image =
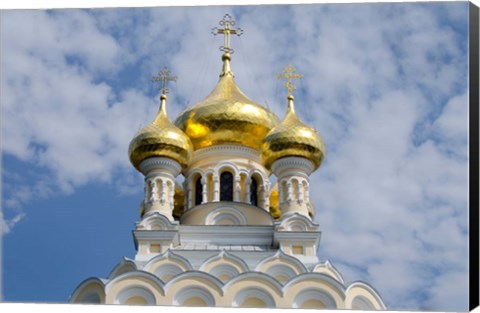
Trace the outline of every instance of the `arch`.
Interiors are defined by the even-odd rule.
[[[252,284],[260,288],[260,287],[264,290],[269,290],[273,294],[275,294],[279,297],[283,297],[283,293],[282,286],[279,282],[270,276],[264,273],[260,272],[247,272],[240,274],[229,281],[223,286],[224,293],[229,293],[230,291],[234,291],[238,289],[243,289],[242,286],[248,286],[248,288],[251,288]]]
[[[97,278],[93,277],[85,280],[77,287],[70,297],[69,300],[70,303],[105,303],[105,286],[103,281]]]
[[[233,201],[234,193],[234,174],[227,170],[225,170],[220,173],[220,201]]]
[[[105,291],[107,295],[107,299],[109,296],[111,301],[115,302],[118,295],[123,289],[115,291],[123,285],[130,285],[130,287],[135,287],[135,286],[147,289],[153,294],[164,295],[164,283],[157,277],[151,273],[144,271],[137,271],[125,273],[109,281],[105,286]],[[111,297],[115,297],[112,300]]]
[[[304,264],[294,257],[287,254],[280,250],[278,250],[275,254],[264,259],[259,262],[255,268],[255,271],[267,273],[271,267],[281,265],[291,269],[291,271],[286,269],[287,268],[278,267],[277,270],[273,269],[272,271],[279,274],[282,273],[285,275],[292,276],[288,273],[294,272],[295,276],[303,273],[307,273],[308,271]]]
[[[171,279],[164,287],[165,293],[169,293],[171,289],[183,284],[182,281],[187,281],[191,287],[199,287],[204,286],[215,292],[219,295],[223,295],[223,283],[217,278],[211,274],[199,271],[191,270],[180,274]]]
[[[192,266],[188,260],[181,256],[173,253],[169,249],[164,253],[156,256],[144,265],[143,269],[151,273],[154,273],[158,267],[164,264],[170,264],[175,265],[182,270],[182,272],[188,271],[193,269]]]
[[[158,266],[154,269],[153,273],[163,281],[166,282],[168,281],[177,275],[178,275],[184,272],[182,268],[175,264],[169,263],[165,264],[162,264]]]
[[[321,289],[315,288],[309,288],[311,289],[302,290],[295,296],[293,304],[293,308],[312,309],[336,309],[337,307],[336,303],[332,296],[328,294],[328,293]]]
[[[239,270],[230,264],[219,264],[210,270],[210,274],[216,277],[221,281],[225,283],[231,279],[239,274],[240,274]]]
[[[120,275],[124,273],[129,272],[136,271],[137,269],[136,263],[132,260],[128,259],[124,257],[121,262],[114,267],[107,278],[111,279]]]
[[[211,307],[215,306],[215,299],[209,291],[202,287],[197,286],[191,287],[190,286],[182,289],[175,295],[173,302],[174,305],[186,306],[201,307],[206,306]]]
[[[178,228],[178,222],[172,222],[166,217],[158,212],[151,212],[146,214],[138,224],[136,228],[139,230],[172,230]]]
[[[124,288],[119,292],[115,298],[114,303],[115,304],[138,305],[156,305],[156,300],[154,294],[148,289],[143,286],[129,286]]]
[[[309,295],[324,295],[321,301],[328,309],[330,304],[334,308],[340,309],[344,308],[345,300],[346,299],[345,288],[342,284],[333,278],[324,274],[318,273],[304,273],[297,276],[290,280],[283,288],[283,292],[285,293],[286,297],[294,299],[301,293],[311,290],[313,293],[305,293],[304,297],[298,299],[295,307],[301,307],[304,299],[306,301],[310,299]],[[333,304],[328,302],[327,299],[333,300]],[[313,306],[313,303],[309,304]]]
[[[295,212],[281,217],[279,227],[278,225],[277,230],[282,231],[316,231],[319,225],[314,223],[307,217],[301,214]]]
[[[232,207],[219,207],[207,215],[205,219],[205,224],[208,225],[247,225],[247,219],[245,215],[240,211]]]
[[[268,268],[267,272],[266,273],[274,278],[278,281],[283,284],[287,282],[291,279],[297,275],[297,274],[293,268],[284,264],[277,264]]]
[[[378,310],[385,310],[386,306],[378,293],[374,288],[367,284],[359,281],[353,283],[347,288],[346,293],[345,305],[347,309]]]
[[[200,266],[199,270],[206,272],[216,277],[221,281],[225,283],[226,282],[240,274],[248,271],[248,266],[243,260],[238,257],[223,250],[219,254],[208,259]]]
[[[366,297],[362,296],[358,296],[354,298],[352,302],[352,310],[375,310],[375,308],[374,306]]]
[[[271,294],[262,288],[245,288],[239,291],[235,296],[233,300],[232,307],[254,308],[272,308],[276,307],[275,301]]]

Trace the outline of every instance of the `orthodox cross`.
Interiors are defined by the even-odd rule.
[[[177,77],[175,76],[170,76],[171,72],[165,67],[163,69],[159,71],[158,76],[156,76],[152,77],[151,81],[153,82],[157,82],[161,81],[161,89],[159,86],[157,90],[161,90],[162,95],[166,95],[169,91],[166,87],[167,80],[168,81],[176,81]]]
[[[303,77],[303,74],[299,74],[295,73],[295,69],[292,65],[288,65],[284,67],[284,73],[280,74],[277,74],[277,78],[284,78],[288,80],[284,84],[288,91],[288,97],[293,97],[292,92],[297,89],[296,88],[292,83],[292,79],[296,78],[298,79]]]
[[[233,54],[234,50],[230,48],[230,35],[233,34],[239,36],[243,35],[243,30],[240,28],[230,28],[234,26],[235,26],[236,23],[229,14],[225,14],[224,18],[219,22],[219,26],[223,26],[223,28],[218,28],[216,27],[212,29],[212,33],[213,35],[222,34],[224,35],[224,46],[220,46],[220,51],[227,53]]]

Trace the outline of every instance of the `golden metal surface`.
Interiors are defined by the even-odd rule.
[[[129,154],[131,162],[138,171],[139,166],[142,161],[150,157],[167,157],[176,160],[184,170],[187,166],[192,154],[192,144],[189,138],[168,119],[166,111],[166,96],[162,93],[160,108],[157,115],[151,124],[140,130],[132,140],[129,147]]]
[[[194,150],[220,144],[241,144],[258,150],[262,147],[263,141],[266,135],[279,121],[277,117],[272,112],[249,99],[238,87],[233,80],[233,74],[230,68],[230,57],[227,53],[221,57],[224,62],[220,79],[212,92],[203,100],[181,113],[175,121],[175,125],[180,129],[185,132],[192,142]]]
[[[308,159],[314,163],[315,170],[321,165],[325,152],[325,146],[323,141],[314,129],[307,126],[296,116],[294,108],[293,96],[289,95],[287,112],[282,122],[270,131],[265,138],[262,151],[262,159],[265,165],[269,170],[273,162],[283,157],[294,156],[303,157]]]
[[[183,213],[184,211],[184,191],[182,187],[176,181],[175,185],[174,204],[174,208],[172,214],[175,219],[179,219]]]
[[[296,88],[292,83],[292,79],[295,78],[299,79],[303,77],[303,75],[301,74],[297,74],[295,73],[296,69],[291,65],[287,65],[284,69],[284,73],[280,74],[277,74],[277,78],[285,78],[288,80],[284,84],[288,91],[288,97],[289,97],[293,96],[292,92],[297,89]]]
[[[270,192],[270,214],[271,214],[273,218],[277,219],[281,217],[281,212],[279,202],[279,198],[278,183],[275,183]]]

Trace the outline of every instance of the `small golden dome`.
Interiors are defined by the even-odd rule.
[[[270,169],[272,164],[277,160],[284,157],[293,156],[303,157],[309,160],[314,164],[314,171],[319,167],[325,154],[325,146],[323,141],[317,132],[313,129],[307,126],[296,116],[294,108],[293,96],[288,95],[288,107],[287,112],[282,122],[270,131],[265,138],[262,153],[262,159],[266,167]]]
[[[257,104],[248,98],[238,87],[235,83],[233,74],[230,68],[230,55],[226,52],[222,57],[223,63],[223,69],[218,82],[213,91],[203,100],[185,111],[176,119],[175,124],[180,129],[185,132],[192,142],[194,150],[220,144],[239,144],[260,150],[266,135],[279,121],[277,117],[269,110]]]
[[[160,108],[155,118],[152,123],[139,131],[130,143],[129,150],[130,161],[138,171],[141,162],[150,157],[168,157],[178,162],[182,166],[182,170],[186,168],[192,154],[192,144],[189,138],[168,119],[166,111],[166,96],[162,93]]]

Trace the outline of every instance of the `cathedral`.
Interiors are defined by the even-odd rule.
[[[319,134],[299,119],[295,112],[294,86],[293,79],[301,77],[290,64],[278,77],[286,80],[285,116],[281,120],[271,111],[248,98],[236,85],[231,65],[233,51],[230,47],[230,35],[241,35],[242,30],[235,27],[235,21],[227,14],[212,33],[224,35],[221,73],[218,82],[209,95],[198,103],[186,109],[172,122],[167,115],[167,83],[176,79],[164,68],[154,80],[161,83],[160,103],[158,113],[150,124],[139,131],[131,141],[128,152],[132,165],[145,176],[144,196],[133,234],[136,254],[134,259],[124,258],[106,278],[89,278],[82,282],[70,296],[70,303],[99,303],[104,304],[288,308],[384,310],[385,306],[379,294],[367,283],[357,282],[347,285],[338,271],[327,261],[323,262],[317,257],[321,234],[318,224],[314,222],[315,211],[310,196],[311,189],[309,177],[320,167],[325,154],[325,145]]]

